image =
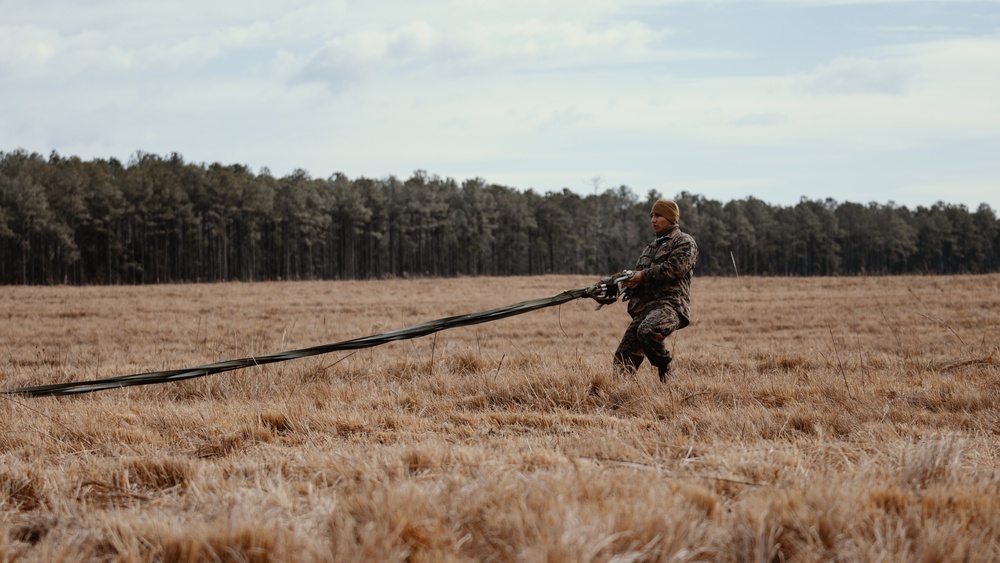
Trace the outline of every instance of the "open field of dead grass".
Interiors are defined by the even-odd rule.
[[[628,320],[622,304],[595,311],[591,300],[350,354],[327,355],[166,385],[131,388],[69,398],[0,397],[0,561],[703,561],[988,561],[1000,557],[1000,276],[774,279],[695,278],[693,289],[695,323],[671,339],[676,377],[664,387],[646,365],[635,379],[618,379],[610,374],[610,357]],[[0,387],[6,388],[176,368],[333,342],[545,296],[591,284],[591,277],[263,283],[171,286],[0,288]]]

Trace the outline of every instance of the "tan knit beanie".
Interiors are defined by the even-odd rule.
[[[664,217],[672,224],[679,224],[679,209],[676,203],[672,200],[665,198],[659,198],[654,204],[651,212]]]

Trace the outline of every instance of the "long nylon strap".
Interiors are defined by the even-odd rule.
[[[388,332],[330,344],[260,356],[224,361],[190,368],[143,373],[88,381],[72,382],[0,390],[0,394],[18,394],[31,397],[58,396],[87,393],[130,386],[146,385],[178,381],[245,368],[290,360],[338,351],[355,350],[377,346],[391,342],[425,336],[445,329],[489,322],[568,302],[577,299],[594,295],[595,286],[565,291],[555,296],[527,301],[481,312],[443,318]]]

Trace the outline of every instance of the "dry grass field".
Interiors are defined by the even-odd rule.
[[[621,303],[596,311],[593,301],[583,300],[491,323],[356,352],[319,356],[165,385],[136,387],[65,398],[0,397],[0,561],[889,561],[996,561],[1000,550],[1000,275],[976,277],[819,278],[695,278],[693,289],[695,323],[670,339],[676,376],[664,387],[646,364],[635,379],[613,377],[609,360],[628,318]],[[589,277],[305,282],[131,287],[0,287],[0,387],[7,388],[177,368],[334,342],[549,295],[595,282]]]

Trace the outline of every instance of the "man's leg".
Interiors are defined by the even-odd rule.
[[[676,311],[669,307],[662,307],[648,313],[638,327],[636,332],[640,346],[644,354],[657,369],[661,382],[666,382],[667,377],[671,375],[670,364],[672,356],[665,346],[665,339],[680,326],[680,319]]]
[[[638,338],[637,331],[642,319],[640,316],[632,320],[625,332],[617,349],[614,354],[613,363],[614,371],[619,374],[624,375],[633,375],[644,360],[644,353]]]

